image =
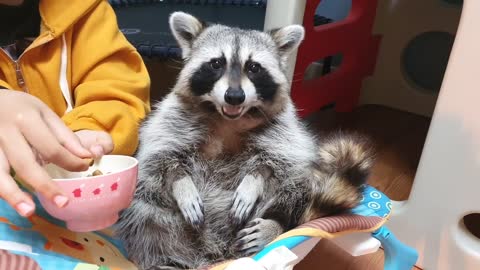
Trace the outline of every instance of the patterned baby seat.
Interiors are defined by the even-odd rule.
[[[137,268],[128,260],[120,242],[112,237],[109,231],[85,233],[77,233],[66,230],[62,222],[51,218],[43,209],[38,209],[37,214],[31,218],[27,219],[21,217],[4,201],[0,199],[0,270],[104,270],[136,270]],[[281,235],[252,258],[255,261],[261,261],[280,247],[296,252],[298,257],[302,258],[314,247],[300,248],[312,239],[317,238],[325,238],[329,239],[346,234],[360,232],[369,232],[372,236],[380,241],[385,252],[385,270],[410,270],[416,262],[418,255],[416,251],[397,240],[394,236],[385,226],[392,209],[392,202],[386,195],[370,186],[366,185],[363,192],[363,198],[360,204],[349,213],[317,219],[302,225]],[[228,269],[234,262],[230,261],[204,268],[212,270],[221,270]]]

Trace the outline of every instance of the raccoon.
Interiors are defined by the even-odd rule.
[[[138,185],[131,206],[122,213],[114,231],[124,243],[130,258],[142,269],[194,269],[221,261],[254,254],[283,232],[305,221],[352,207],[357,202],[371,162],[367,147],[355,138],[343,135],[320,142],[310,133],[296,115],[296,110],[289,95],[289,83],[285,74],[288,55],[297,48],[304,36],[303,26],[293,25],[266,32],[242,29],[217,24],[207,25],[191,15],[176,11],[169,18],[170,29],[181,48],[185,64],[171,92],[157,104],[140,128],[140,143],[136,156],[139,161]]]

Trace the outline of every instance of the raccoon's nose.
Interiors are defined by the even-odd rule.
[[[242,104],[245,100],[245,95],[244,91],[240,88],[228,88],[225,94],[225,98],[224,96],[226,102],[231,105],[238,105]]]

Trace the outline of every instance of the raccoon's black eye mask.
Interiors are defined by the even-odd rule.
[[[223,57],[219,57],[221,58],[215,58],[211,59],[209,63],[211,68],[215,70],[224,69],[226,64],[226,59]]]
[[[200,96],[209,92],[213,87],[216,81],[220,79],[223,75],[225,70],[225,61],[220,58],[216,58],[204,63],[195,71],[190,79],[190,84],[192,92],[196,95]]]
[[[264,68],[258,63],[250,60],[246,62],[245,69],[246,73],[255,74],[264,71]]]

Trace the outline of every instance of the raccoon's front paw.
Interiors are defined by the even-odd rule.
[[[247,224],[243,230],[239,231],[237,235],[237,239],[234,244],[237,251],[243,256],[251,256],[260,251],[268,244],[281,234],[283,230],[282,226],[277,222],[271,219],[267,219],[257,218]]]
[[[190,177],[186,177],[173,183],[173,195],[186,221],[190,223],[193,227],[198,229],[204,222],[204,210],[203,203],[198,192],[198,191]]]
[[[233,203],[230,214],[234,219],[235,224],[241,224],[248,218],[254,207],[256,202],[263,192],[263,179],[261,176],[255,177],[251,175],[247,175],[242,181],[234,194]]]
[[[178,201],[177,202],[182,213],[186,221],[190,223],[193,227],[198,228],[203,224],[204,220],[204,214],[203,203],[198,194],[191,194]]]

